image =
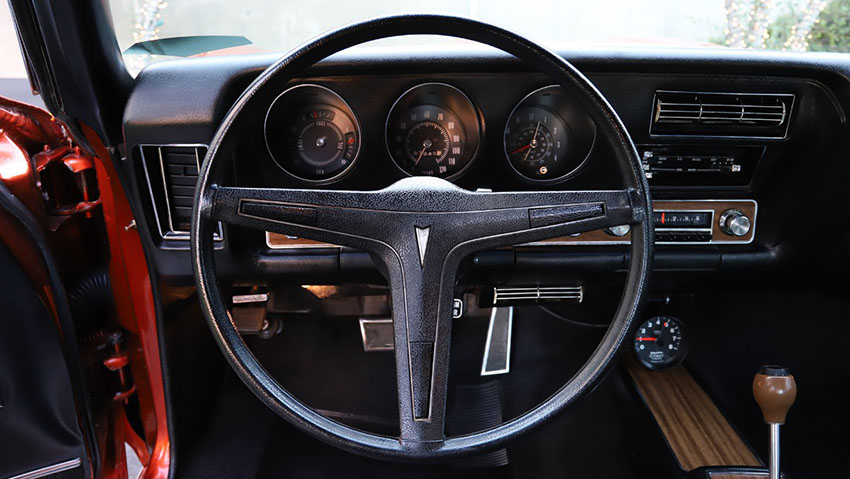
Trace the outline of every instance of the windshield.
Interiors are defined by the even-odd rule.
[[[428,0],[426,9],[413,0],[362,0],[354,3],[331,0],[288,1],[284,0],[110,0],[115,31],[129,70],[134,74],[150,62],[168,58],[258,52],[284,52],[324,32],[352,22],[382,15],[406,13],[440,13],[474,18],[509,29],[554,49],[592,44],[613,45],[652,45],[662,47],[694,47],[739,48],[802,51],[850,51],[850,0],[469,0]],[[386,39],[382,46],[452,41],[434,37]],[[176,37],[196,37],[165,42]]]

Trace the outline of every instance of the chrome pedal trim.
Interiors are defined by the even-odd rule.
[[[390,351],[394,350],[393,319],[370,319],[360,318],[359,321],[363,346],[365,352],[382,351]]]
[[[487,336],[480,375],[485,376],[504,374],[510,372],[510,364],[512,333],[512,327],[514,311],[514,307],[497,307],[492,309]]]

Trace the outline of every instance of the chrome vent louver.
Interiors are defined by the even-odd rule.
[[[497,306],[527,302],[558,301],[573,301],[579,303],[583,301],[583,286],[579,285],[572,285],[568,286],[533,286],[525,287],[513,286],[509,287],[505,286],[499,286],[494,288],[493,295],[493,305]]]
[[[794,96],[790,94],[757,94],[657,91],[654,100],[651,128],[651,133],[657,135],[684,135],[782,138],[786,136],[788,125],[794,102]]]
[[[155,220],[161,237],[165,239],[187,239],[190,225],[194,194],[200,165],[206,153],[207,147],[203,145],[145,145],[140,148],[143,167],[150,191]],[[220,239],[220,232],[215,236]]]

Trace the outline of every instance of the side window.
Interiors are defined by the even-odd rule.
[[[41,107],[43,107],[40,97],[33,95],[30,86],[25,65],[19,45],[14,24],[8,2],[0,0],[0,96]]]

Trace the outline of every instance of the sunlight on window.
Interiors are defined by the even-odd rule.
[[[809,51],[850,51],[850,31],[846,21],[850,14],[850,0],[601,0],[597,1],[573,0],[429,0],[426,9],[413,0],[362,0],[353,8],[339,0],[282,1],[278,0],[244,0],[237,2],[226,0],[111,0],[110,5],[119,45],[125,51],[137,42],[148,42],[149,47],[125,53],[129,70],[135,72],[150,62],[169,57],[287,51],[322,33],[349,23],[382,15],[412,13],[437,13],[470,17],[501,26],[555,49],[588,45],[645,46],[685,48],[701,47]],[[221,36],[245,37],[251,44],[245,45],[236,40],[229,48]],[[194,36],[193,48],[185,48],[186,39],[161,44],[161,40]],[[211,36],[218,37],[207,51],[199,44]],[[388,44],[412,44],[411,39],[395,39]]]
[[[8,2],[0,2],[0,60],[0,78],[26,78],[27,74],[19,45]]]

